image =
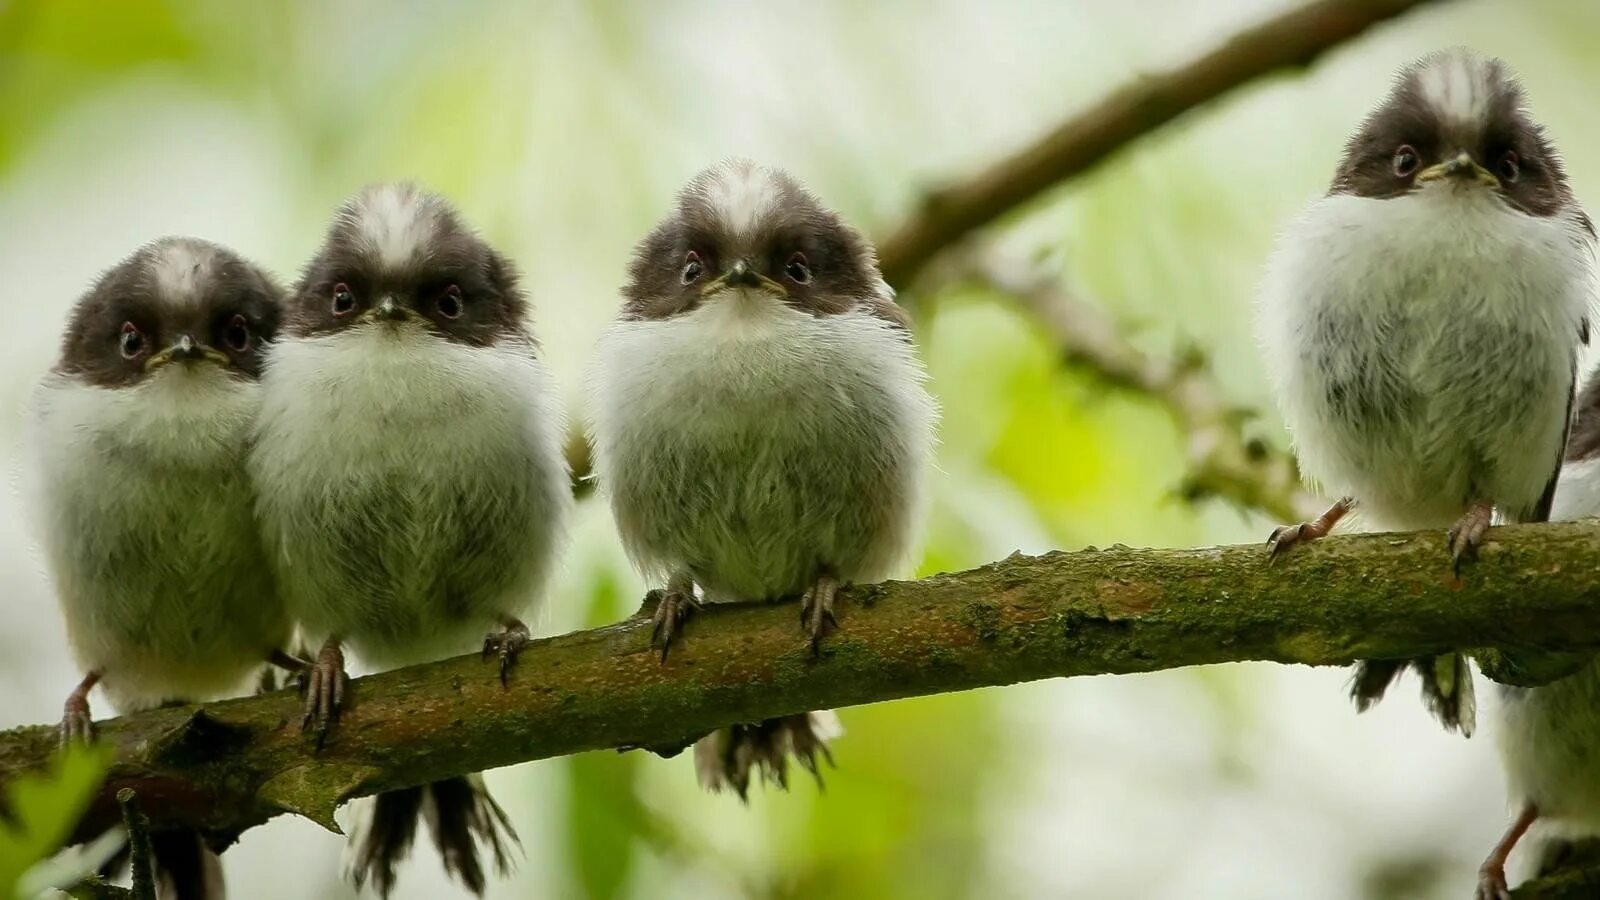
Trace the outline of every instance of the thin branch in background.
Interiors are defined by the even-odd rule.
[[[1217,496],[1245,510],[1260,511],[1282,522],[1297,521],[1319,510],[1318,499],[1301,489],[1294,458],[1259,439],[1246,436],[1244,425],[1254,415],[1250,409],[1230,404],[1198,348],[1172,358],[1149,354],[1133,344],[1114,320],[1098,306],[1079,299],[1066,288],[1060,276],[1023,263],[984,253],[954,254],[945,275],[950,282],[969,283],[997,293],[1019,306],[1044,329],[1064,365],[1085,372],[1109,387],[1145,395],[1164,407],[1184,437],[1187,469],[1179,490],[1187,501]]]
[[[898,288],[906,288],[936,256],[978,230],[1069,179],[1081,175],[1134,142],[1184,114],[1278,70],[1305,66],[1374,26],[1434,0],[1318,0],[1240,32],[1210,52],[1184,66],[1140,78],[1059,125],[1035,142],[959,183],[930,192],[919,209],[878,244],[884,279]]]

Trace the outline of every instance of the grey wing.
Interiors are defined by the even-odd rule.
[[[1521,521],[1530,522],[1545,522],[1549,519],[1557,486],[1563,463],[1566,457],[1566,450],[1573,428],[1574,399],[1577,391],[1577,361],[1575,353],[1570,369],[1571,374],[1567,399],[1564,430],[1561,443],[1555,456],[1553,469],[1539,499],[1529,515],[1525,516]]]

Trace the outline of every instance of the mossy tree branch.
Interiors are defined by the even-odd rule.
[[[276,814],[295,811],[332,828],[334,808],[352,797],[536,759],[602,748],[677,747],[718,726],[799,712],[1063,676],[1134,672],[1244,660],[1320,665],[1490,646],[1580,649],[1599,645],[1600,523],[1501,527],[1492,531],[1480,561],[1459,580],[1450,575],[1442,533],[1325,538],[1270,566],[1260,545],[1183,550],[1106,549],[1009,558],[971,571],[847,589],[839,598],[840,629],[812,659],[790,605],[742,604],[714,607],[692,621],[665,665],[649,647],[648,617],[536,642],[502,689],[493,664],[468,656],[356,680],[346,716],[320,753],[298,728],[300,702],[293,692],[142,713],[101,723],[99,736],[116,750],[116,762],[78,837],[89,838],[118,821],[117,791],[133,787],[156,828],[184,826],[208,831],[221,843]],[[0,782],[43,764],[56,747],[54,725],[0,732]]]

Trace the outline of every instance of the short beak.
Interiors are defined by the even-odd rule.
[[[747,260],[741,259],[733,264],[726,276],[726,284],[730,286],[755,287],[761,283],[758,274],[749,264]]]
[[[376,306],[372,307],[363,317],[367,319],[377,321],[400,322],[407,320],[411,315],[410,309],[396,302],[392,295],[385,295]]]
[[[726,273],[706,284],[702,291],[703,295],[710,295],[729,288],[752,288],[783,296],[787,295],[786,289],[779,283],[759,273],[746,258],[735,261]]]
[[[192,362],[204,360],[227,364],[228,360],[226,356],[196,341],[188,334],[181,334],[168,348],[150,357],[145,364],[146,370],[153,370],[174,362]]]
[[[1444,179],[1456,179],[1463,182],[1476,182],[1491,186],[1498,186],[1498,179],[1490,172],[1477,163],[1467,151],[1460,151],[1455,157],[1425,169],[1416,176],[1417,182],[1429,182]]]

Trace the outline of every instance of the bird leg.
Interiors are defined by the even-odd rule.
[[[693,577],[686,571],[679,571],[671,577],[664,591],[657,592],[657,601],[654,613],[651,646],[660,648],[660,657],[662,664],[666,661],[671,641],[684,622],[692,613],[701,607],[695,596]]]
[[[103,676],[103,670],[92,668],[69,694],[64,704],[63,716],[60,725],[60,743],[63,747],[76,743],[88,744],[94,736],[94,728],[87,696]]]
[[[299,679],[303,679],[306,671],[313,665],[312,661],[279,648],[270,652],[266,658],[267,665],[262,668],[258,680],[256,694],[274,693],[279,687],[276,676],[277,669],[283,669],[286,673]],[[285,681],[285,686],[289,683]]]
[[[526,624],[513,616],[503,615],[497,618],[503,630],[486,635],[482,651],[482,658],[486,660],[492,655],[498,654],[500,662],[499,670],[500,680],[503,688],[509,685],[509,674],[518,657],[531,641],[530,631]]]
[[[267,656],[266,661],[271,665],[282,669],[291,674],[298,675],[304,672],[313,665],[313,661],[280,649],[275,649]]]
[[[328,730],[339,718],[348,681],[340,638],[330,636],[323,645],[314,662],[302,671],[300,681],[304,699],[302,731],[315,731],[319,751],[324,744]]]
[[[1280,526],[1273,531],[1267,542],[1270,558],[1276,558],[1296,544],[1308,542],[1326,536],[1340,520],[1354,508],[1356,501],[1350,497],[1342,497],[1314,520],[1293,525]]]
[[[801,608],[801,623],[803,631],[807,634],[812,654],[818,655],[821,640],[838,625],[833,609],[835,597],[842,584],[837,578],[827,572],[818,576],[811,586],[803,594]]]
[[[1459,574],[1462,564],[1476,559],[1479,546],[1491,523],[1494,511],[1493,505],[1484,501],[1475,501],[1448,531],[1448,542],[1454,571]]]
[[[1505,867],[1512,850],[1538,817],[1538,809],[1530,803],[1525,805],[1480,867],[1477,887],[1475,896],[1476,900],[1510,900],[1505,871]]]

